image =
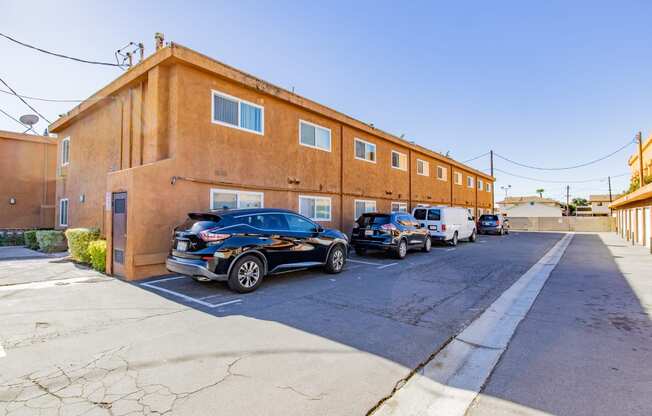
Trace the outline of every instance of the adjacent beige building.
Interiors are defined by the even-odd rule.
[[[510,217],[562,217],[561,204],[557,201],[552,199],[535,196],[516,196],[506,198],[502,201],[496,202],[499,212]]]

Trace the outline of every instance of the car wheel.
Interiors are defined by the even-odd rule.
[[[396,249],[395,250],[395,257],[399,259],[403,259],[406,257],[408,248],[407,243],[405,239],[401,239]]]
[[[477,238],[476,234],[476,230],[474,229],[472,232],[471,236],[469,237],[469,241],[471,242],[475,242]]]
[[[427,253],[431,251],[432,242],[431,241],[430,236],[427,236],[425,242],[424,241],[424,246],[422,249],[422,251]]]
[[[452,246],[457,246],[458,244],[458,235],[457,231],[456,231],[453,236],[449,243]]]
[[[355,247],[354,249],[356,254],[359,255],[363,256],[362,255],[366,254],[366,249],[361,247]]]
[[[262,261],[256,256],[252,255],[246,255],[237,260],[232,268],[228,278],[228,285],[230,289],[240,293],[252,292],[258,288],[262,282],[264,269]]]
[[[346,260],[345,251],[342,245],[337,244],[331,251],[329,255],[325,266],[325,270],[327,273],[336,274],[341,272],[345,264]]]

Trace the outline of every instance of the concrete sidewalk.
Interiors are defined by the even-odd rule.
[[[648,415],[652,414],[652,288],[652,257],[646,249],[629,245],[611,233],[596,234],[578,234],[550,278],[527,316],[521,323],[512,341],[483,389],[467,413],[472,416],[513,414],[524,415]]]

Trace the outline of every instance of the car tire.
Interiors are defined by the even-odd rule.
[[[449,244],[454,247],[458,245],[458,235],[457,230],[454,234],[452,239],[450,241],[449,239]]]
[[[324,268],[326,272],[332,274],[336,274],[341,272],[346,262],[346,253],[344,247],[340,244],[333,247],[329,254]]]
[[[354,247],[355,253],[360,256],[365,255],[367,250],[365,248],[359,247]]]
[[[427,236],[423,246],[422,251],[427,253],[431,251],[432,243],[430,236]]]
[[[406,239],[401,239],[398,244],[398,245],[395,250],[395,257],[402,260],[406,257],[408,248]]]
[[[264,269],[263,263],[260,258],[254,255],[245,255],[238,259],[232,267],[227,282],[230,289],[239,293],[247,293],[256,290],[261,284],[263,279]]]
[[[474,229],[472,232],[471,236],[469,237],[469,241],[473,243],[474,242],[475,242],[477,238],[476,234],[476,230]]]

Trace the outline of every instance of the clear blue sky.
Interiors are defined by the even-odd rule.
[[[114,51],[130,41],[144,41],[147,54],[153,51],[153,33],[163,31],[167,40],[178,42],[215,58],[360,119],[438,151],[447,152],[460,161],[492,150],[523,163],[550,167],[574,165],[609,153],[631,139],[637,130],[649,133],[652,127],[652,45],[649,26],[652,19],[652,3],[644,1],[551,1],[454,2],[370,2],[208,1],[204,2],[140,1],[21,1],[4,1],[0,18],[0,31],[37,46],[83,58],[112,61]],[[0,76],[21,94],[50,98],[84,99],[121,73],[119,69],[70,62],[23,48],[0,38]],[[510,173],[553,181],[592,179],[627,172],[626,157],[635,150],[633,146],[614,157],[590,167],[564,172],[544,172],[521,168],[497,159],[496,167]],[[519,179],[497,171],[497,198],[502,196],[499,186],[512,184],[510,195],[533,194],[535,189],[544,187],[546,196],[561,198],[564,185]],[[583,196],[608,190],[604,181],[570,185],[572,196]],[[12,96],[0,93],[0,108],[17,117],[30,111]],[[52,120],[73,105],[31,102],[40,111]],[[21,127],[0,114],[0,129],[18,131]],[[613,180],[615,192],[626,188],[627,176]],[[484,170],[490,166],[486,157],[471,163]],[[38,126],[41,132],[48,123],[42,122]]]

